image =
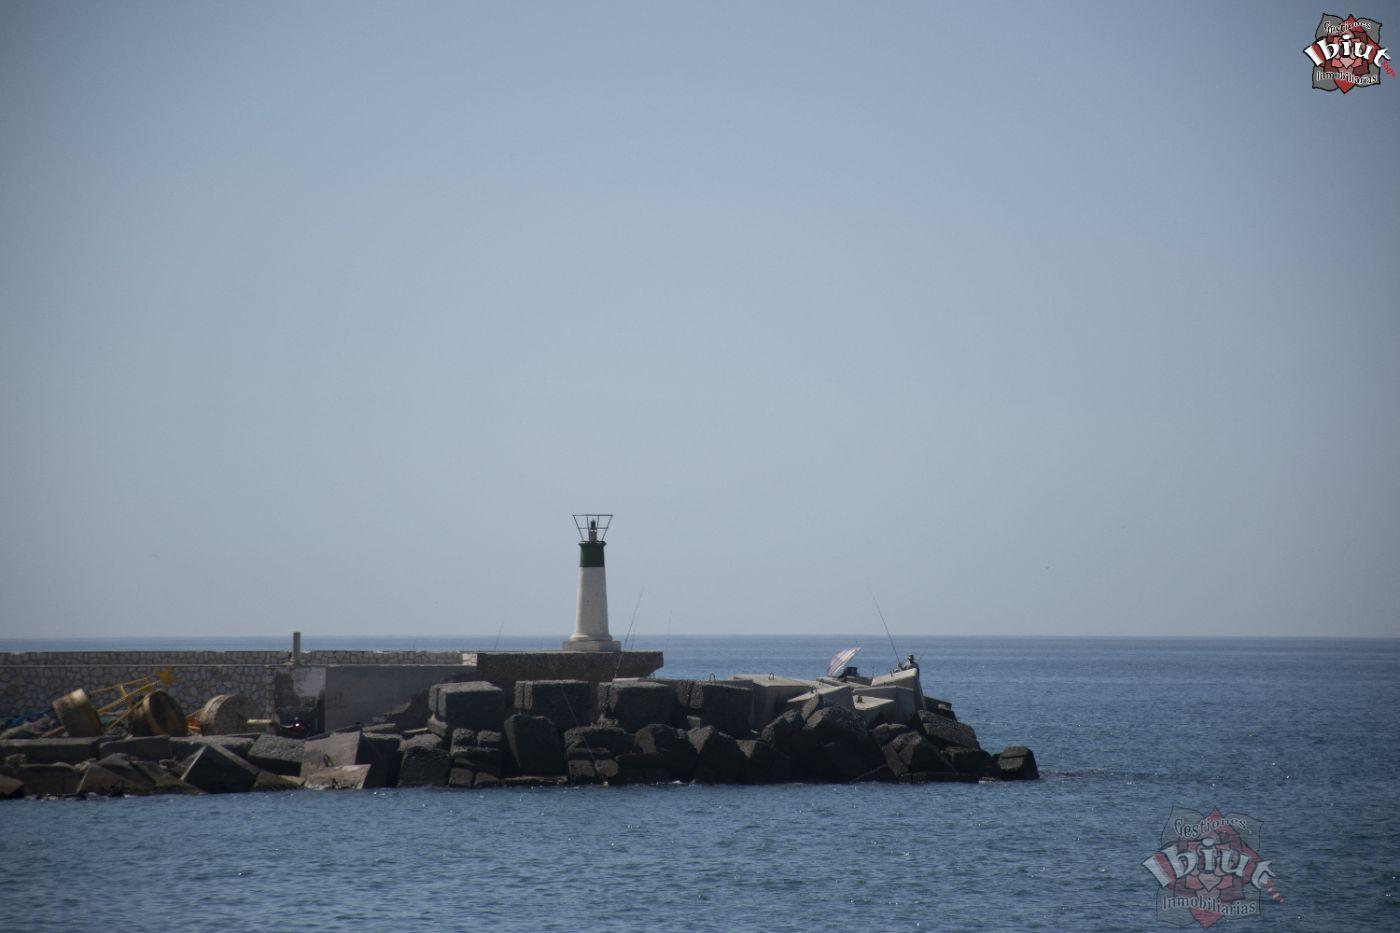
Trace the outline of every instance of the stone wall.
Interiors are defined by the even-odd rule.
[[[275,707],[274,674],[287,668],[291,659],[290,651],[81,651],[0,653],[0,723],[49,711],[53,700],[79,687],[89,691],[145,676],[169,666],[175,679],[168,691],[187,712],[193,712],[215,694],[237,692],[251,697],[271,716]],[[423,651],[303,651],[302,666],[462,664],[463,652]],[[106,694],[94,698],[99,705],[108,698]]]

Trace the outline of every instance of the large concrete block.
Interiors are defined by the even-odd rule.
[[[388,759],[389,743],[377,742],[372,737],[356,731],[335,734],[319,739],[308,740],[304,747],[300,774],[308,779],[308,787],[313,772],[330,768],[342,768],[354,765],[367,765],[369,770],[363,779],[357,779],[363,787],[385,787],[391,775],[391,763]],[[386,736],[392,743],[392,755],[398,756],[398,740],[391,736]]]
[[[59,763],[76,764],[97,757],[101,738],[78,738],[60,737],[23,740],[19,739],[0,741],[0,760],[15,754],[22,755],[26,762],[33,764],[50,764]]]
[[[441,684],[434,687],[436,700],[435,715],[447,728],[449,738],[452,730],[463,728],[472,730],[499,729],[507,713],[505,694],[498,686],[482,681],[470,681],[462,683]]]
[[[21,764],[17,770],[17,778],[23,782],[26,796],[70,796],[76,793],[82,775],[70,764],[61,762],[47,763]]]
[[[143,783],[135,783],[95,762],[89,762],[82,769],[82,775],[77,790],[77,794],[95,794],[103,796],[129,796],[144,795],[149,792],[149,787]]]
[[[756,727],[770,722],[785,710],[787,701],[811,691],[817,686],[814,681],[780,677],[770,674],[757,675],[747,674],[730,677],[730,682],[742,682],[749,687],[752,699],[751,720]]]
[[[304,786],[309,789],[326,790],[360,790],[377,785],[369,783],[371,766],[367,764],[346,765],[318,767],[310,770],[303,777]]]
[[[598,707],[600,716],[617,722],[620,728],[631,733],[646,725],[656,723],[668,724],[672,722],[676,703],[675,693],[668,685],[651,681],[615,681],[598,684]]]
[[[258,769],[243,759],[217,744],[210,743],[203,746],[185,767],[181,780],[207,793],[245,792],[251,789],[256,779]]]
[[[579,680],[528,680],[516,682],[514,701],[517,712],[546,718],[553,722],[560,731],[584,725],[592,721],[593,692],[587,682]]]
[[[744,775],[745,784],[759,784],[782,783],[791,779],[791,765],[787,758],[767,743],[760,740],[740,740],[737,744],[746,759]]]
[[[170,735],[152,735],[148,736],[105,740],[99,742],[98,757],[103,758],[112,754],[120,754],[149,761],[160,761],[175,758]]]
[[[705,783],[742,783],[747,766],[747,760],[734,738],[711,725],[688,731],[688,740],[698,755],[695,780]]]
[[[740,684],[705,681],[693,681],[684,691],[683,703],[699,720],[702,726],[711,726],[731,736],[747,734],[751,728],[752,694],[748,687]]]
[[[931,712],[919,711],[909,724],[922,733],[939,748],[963,747],[972,748],[981,748],[973,728],[966,724]]]
[[[527,775],[561,775],[565,773],[565,757],[558,730],[552,721],[544,717],[524,714],[516,714],[507,718],[504,724],[504,735],[512,758],[519,773]]]
[[[947,772],[953,770],[952,765],[937,747],[920,734],[915,732],[905,732],[895,737],[883,747],[882,751],[887,765],[897,777],[910,772]]]
[[[445,749],[414,746],[405,751],[400,771],[398,786],[403,787],[433,786],[438,787],[447,785],[451,762],[450,756]]]
[[[618,727],[598,726],[582,726],[567,730],[564,737],[566,751],[578,747],[604,750],[601,757],[615,757],[633,751],[633,738],[632,734]],[[573,757],[586,757],[574,755]]]
[[[1023,746],[1011,746],[1003,750],[996,759],[997,773],[1003,780],[1034,780],[1039,778],[1038,768],[1034,754],[1030,748]]]
[[[293,776],[300,774],[305,744],[304,740],[267,734],[260,736],[251,745],[247,754],[247,759],[258,768],[278,775]]]

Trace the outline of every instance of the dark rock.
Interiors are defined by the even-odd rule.
[[[957,720],[957,717],[951,705],[948,701],[942,700],[925,695],[924,700],[924,706],[927,711],[932,712],[950,719]]]
[[[567,775],[550,776],[538,775],[522,775],[502,779],[500,782],[503,786],[521,788],[552,787],[561,786],[567,783]]]
[[[200,794],[200,790],[179,779],[178,772],[173,773],[162,764],[138,759],[130,759],[129,763],[132,768],[144,776],[154,794]]]
[[[485,772],[478,772],[474,777],[472,787],[476,789],[489,788],[501,787],[501,779],[499,776]]]
[[[896,776],[888,765],[884,765],[867,772],[855,779],[855,783],[866,783],[871,782],[892,783],[897,780]]]
[[[258,737],[250,746],[247,757],[250,763],[262,770],[285,776],[300,775],[305,742],[299,739],[267,734]]]
[[[435,716],[431,716],[427,722],[427,728],[429,732],[445,740],[449,740],[454,730],[446,723]]]
[[[898,777],[898,784],[949,783],[978,783],[978,776],[951,772],[908,772]]]
[[[803,704],[799,712],[799,714],[804,721],[810,718],[825,705],[824,698],[820,692],[817,692]]]
[[[944,755],[950,763],[954,771],[979,777],[987,777],[1000,776],[999,768],[996,761],[991,756],[981,749],[951,747],[943,751]]]
[[[592,704],[594,699],[588,682],[577,680],[516,681],[514,697],[515,708],[519,713],[544,717],[553,722],[560,731],[588,724],[593,719]]]
[[[50,764],[59,763],[76,764],[97,757],[100,738],[76,738],[60,737],[58,738],[14,739],[0,742],[0,759],[15,754],[23,755],[26,762],[32,764]]]
[[[886,764],[897,777],[910,772],[945,772],[954,770],[947,758],[926,738],[915,732],[907,732],[897,736],[882,749]]]
[[[843,742],[857,748],[864,744],[868,735],[868,729],[858,713],[843,707],[828,706],[820,709],[807,719],[807,725],[822,742]]]
[[[698,756],[695,779],[704,783],[739,783],[743,781],[747,766],[747,760],[733,737],[712,726],[705,726],[689,732],[687,737]]]
[[[791,777],[791,765],[787,758],[768,743],[761,740],[739,740],[737,744],[746,761],[743,781],[748,784],[766,784],[787,782]]]
[[[372,723],[362,727],[362,731],[368,734],[378,734],[393,735],[397,738],[402,738],[400,731],[393,723]]]
[[[431,786],[436,787],[447,786],[451,760],[447,751],[441,748],[427,748],[418,746],[410,748],[404,752],[401,767],[398,786],[403,787]]]
[[[170,735],[152,735],[150,736],[99,740],[97,756],[102,759],[111,754],[123,754],[130,758],[137,758],[155,762],[173,757],[173,748]]]
[[[498,687],[485,681],[472,681],[467,683],[439,684],[436,688],[436,718],[446,724],[450,729],[465,728],[474,730],[499,729],[507,713],[505,693]]]
[[[1033,751],[1026,746],[1011,746],[1003,750],[996,759],[996,774],[1003,780],[1034,780],[1039,778],[1038,766]]]
[[[390,708],[380,717],[385,723],[395,727],[394,731],[400,732],[425,727],[433,710],[428,701],[428,690],[422,690],[413,695],[409,701]]]
[[[473,785],[474,773],[470,768],[452,767],[449,772],[448,779],[448,786],[458,788],[471,788]]]
[[[676,696],[672,688],[665,684],[652,681],[615,681],[598,684],[598,705],[600,715],[616,722],[621,729],[631,733],[646,725],[656,723],[670,723],[673,719]]]
[[[845,741],[824,742],[820,747],[824,766],[819,770],[827,779],[842,782],[853,781],[871,769],[871,765],[856,747]]]
[[[331,765],[312,768],[303,775],[304,786],[309,789],[326,790],[361,790],[375,785],[370,784],[371,764],[351,764],[349,765]]]
[[[674,728],[663,724],[650,724],[638,730],[633,739],[635,747],[641,752],[660,755],[665,769],[669,777],[675,780],[688,781],[693,777],[698,759],[698,754],[685,734]]]
[[[630,752],[633,747],[633,737],[631,733],[618,727],[600,726],[583,726],[569,729],[565,733],[564,738],[566,750],[576,747],[600,748],[606,750],[603,755],[589,757],[615,757]],[[671,691],[662,685],[654,685],[661,686],[669,698]]]
[[[497,748],[502,748],[504,744],[503,735],[500,731],[484,730],[478,732],[475,744],[480,747]]]
[[[56,762],[50,763],[22,764],[18,768],[18,779],[23,782],[26,795],[33,796],[71,796],[75,794],[82,776],[71,764]]]
[[[567,764],[568,776],[570,783],[583,784],[590,784],[599,783],[600,780],[596,772],[594,762],[589,760],[570,759]]]
[[[981,748],[975,733],[970,726],[952,719],[927,711],[921,711],[916,713],[910,725],[940,748],[962,747],[971,748]]]
[[[765,726],[760,734],[761,740],[780,750],[803,732],[805,725],[805,720],[798,711],[790,710],[780,715]]]
[[[151,779],[145,770],[137,767],[134,761],[121,753],[112,753],[92,763],[114,774],[123,780],[142,789],[148,789],[154,785],[155,781]],[[149,765],[149,762],[142,762]]]
[[[900,735],[910,732],[910,728],[906,725],[894,723],[886,723],[876,727],[871,732],[882,747]]]
[[[207,793],[246,792],[252,788],[258,769],[245,760],[219,744],[209,743],[200,748],[181,775],[183,781]]]
[[[565,771],[565,760],[558,730],[552,721],[542,716],[515,714],[505,720],[504,733],[510,754],[520,774],[539,776],[563,775]]]

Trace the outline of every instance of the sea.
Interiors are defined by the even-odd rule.
[[[885,672],[906,652],[918,656],[926,692],[949,701],[990,751],[1021,744],[1034,748],[1042,781],[984,784],[589,787],[479,791],[432,789],[0,802],[0,930],[489,930],[576,931],[1037,930],[1108,931],[1172,929],[1158,913],[1159,881],[1147,867],[1174,813],[1212,814],[1250,828],[1258,857],[1269,862],[1277,898],[1261,897],[1257,915],[1220,921],[1216,930],[1400,931],[1400,640],[988,637],[871,639],[787,637],[674,638],[637,646],[665,649],[664,676],[817,675],[837,649],[863,645],[855,663],[866,673]],[[286,647],[250,639],[0,642],[0,650]],[[312,648],[471,648],[444,639],[306,639]],[[503,638],[501,648],[548,647],[547,642]]]

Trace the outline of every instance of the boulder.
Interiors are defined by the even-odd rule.
[[[634,746],[641,752],[660,755],[664,768],[671,779],[685,781],[692,780],[698,759],[698,754],[683,732],[665,724],[649,724],[638,730],[633,739]]]
[[[867,772],[855,779],[855,783],[868,783],[873,782],[888,783],[892,783],[897,780],[896,776],[892,770],[887,764]]]
[[[542,716],[515,713],[504,721],[504,733],[509,752],[519,773],[527,775],[546,776],[565,774],[565,759],[558,731],[554,722]]]
[[[871,764],[858,748],[845,741],[833,741],[820,744],[820,759],[822,763],[818,770],[820,775],[837,782],[852,782],[876,766]]]
[[[320,790],[361,790],[375,785],[369,783],[371,768],[370,764],[352,764],[348,765],[330,765],[312,768],[302,774],[305,788]]]
[[[97,756],[102,759],[111,754],[121,754],[128,757],[158,762],[173,757],[173,746],[169,735],[153,735],[149,736],[99,740]]]
[[[211,743],[202,746],[189,762],[181,776],[183,781],[207,793],[245,792],[250,790],[256,778],[258,769],[222,746]]]
[[[1034,780],[1039,778],[1038,766],[1033,751],[1026,746],[1011,746],[1003,750],[996,758],[996,775],[1003,780]]]
[[[843,742],[857,748],[865,744],[869,734],[865,723],[858,714],[851,710],[838,706],[827,706],[819,709],[807,719],[807,725],[821,742]]]
[[[597,691],[599,715],[615,721],[622,730],[632,733],[646,725],[656,723],[669,724],[673,718],[677,695],[668,685],[652,681],[613,681],[599,684]]]
[[[873,728],[872,733],[877,741],[882,747],[900,735],[907,733],[911,731],[908,725],[892,723],[886,723]]]
[[[474,773],[470,768],[456,767],[455,766],[450,769],[447,782],[449,787],[460,788],[471,788],[473,785]]]
[[[747,760],[734,738],[712,726],[705,726],[689,731],[687,738],[697,754],[695,780],[705,783],[742,783],[747,767]]]
[[[580,680],[538,680],[516,682],[514,697],[515,708],[519,713],[547,718],[555,724],[559,731],[585,725],[593,719],[593,695],[588,683]]]
[[[403,756],[398,785],[402,787],[415,787],[426,786],[437,787],[446,786],[452,761],[446,749],[415,746],[406,750]]]
[[[47,763],[22,764],[17,769],[17,779],[23,783],[27,796],[71,796],[76,793],[82,776],[71,764],[55,762]]]
[[[34,764],[50,764],[59,763],[76,764],[97,757],[100,738],[78,738],[61,737],[57,738],[15,739],[0,742],[0,760],[16,753],[22,755],[27,763]]]
[[[260,770],[257,774],[251,789],[254,792],[264,792],[290,790],[301,790],[304,786],[304,780],[299,777],[286,775],[265,770]]]
[[[595,784],[601,781],[597,774],[594,761],[585,759],[572,759],[567,762],[567,773],[570,784]]]
[[[945,772],[953,770],[952,766],[939,749],[923,736],[915,732],[906,732],[897,736],[882,748],[886,764],[897,777],[910,772]]]
[[[167,769],[164,765],[139,759],[129,759],[130,766],[142,775],[149,784],[151,793],[158,794],[200,794],[200,790],[180,779],[177,774]]]
[[[343,768],[356,765],[365,765],[370,769],[363,779],[356,779],[361,786],[373,788],[386,786],[391,774],[390,762],[386,759],[391,745],[394,758],[398,755],[398,741],[389,736],[386,743],[359,731],[334,734],[305,742],[300,774],[308,779],[307,786],[311,786],[311,773],[331,768]]]
[[[478,732],[475,744],[480,747],[497,748],[502,748],[504,744],[503,734],[499,731],[483,730]]]
[[[934,744],[940,748],[962,747],[971,748],[981,748],[973,729],[968,725],[938,714],[926,711],[919,711],[910,722],[911,727],[925,736]]]
[[[565,732],[564,739],[566,751],[576,747],[582,747],[606,750],[602,756],[594,755],[591,757],[615,757],[631,752],[633,748],[633,735],[619,727],[603,726],[583,726],[569,729]],[[663,686],[669,698],[671,692],[662,685],[655,686]]]
[[[523,775],[500,779],[499,784],[503,786],[521,788],[555,787],[567,784],[567,776],[562,774],[557,776]]]
[[[267,734],[260,736],[252,743],[247,754],[248,761],[262,770],[285,776],[300,775],[305,744],[304,740]]]
[[[398,785],[402,755],[400,748],[401,740],[399,736],[392,735],[365,733],[364,738],[370,748],[371,764],[371,781],[382,780],[382,784],[377,784],[372,786],[394,787]]]
[[[94,764],[116,775],[125,781],[144,790],[152,788],[155,782],[145,769],[138,767],[136,761],[121,753],[112,753],[88,765]],[[155,765],[152,770],[160,771],[159,766]],[[141,762],[141,764],[151,766],[151,762]]]
[[[1000,777],[997,761],[981,749],[954,747],[946,748],[943,753],[950,763],[954,771],[979,777]]]
[[[449,746],[449,753],[455,753],[458,749],[475,746],[477,744],[476,739],[477,734],[475,730],[464,728],[457,728],[452,731]]]
[[[14,799],[23,796],[25,787],[24,782],[17,778],[6,775],[0,774],[0,799]]]
[[[789,760],[769,744],[761,740],[739,740],[737,744],[745,759],[744,782],[748,784],[786,783],[791,777],[791,768]]]
[[[449,740],[454,730],[445,722],[434,715],[429,717],[426,727],[430,733],[436,735],[445,741]]]
[[[507,713],[505,693],[500,688],[486,681],[471,681],[463,683],[436,684],[436,699],[435,716],[449,729],[445,736],[450,736],[450,729],[465,728],[474,730],[499,729]]]
[[[402,732],[426,727],[427,721],[433,710],[428,701],[429,690],[423,690],[414,694],[409,701],[394,706],[385,711],[380,718],[387,724],[394,726],[396,731]]]

